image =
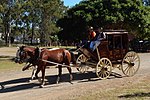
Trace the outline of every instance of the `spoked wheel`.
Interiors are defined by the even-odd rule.
[[[107,58],[101,58],[96,67],[96,72],[97,76],[101,79],[107,79],[110,75],[112,71],[112,65],[111,61]]]
[[[84,55],[82,54],[77,58],[76,62],[77,66],[77,70],[82,73],[88,72],[87,71],[89,67],[90,66],[86,65],[86,61],[89,59]]]
[[[140,59],[137,53],[132,51],[130,52],[128,52],[123,59],[122,63],[122,67],[120,68],[122,68],[122,72],[127,76],[131,76],[136,75],[134,74],[138,71],[140,64]]]

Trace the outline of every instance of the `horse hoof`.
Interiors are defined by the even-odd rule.
[[[70,83],[73,79],[73,76],[71,74],[70,77]]]
[[[59,81],[56,81],[56,84],[59,84]]]
[[[30,83],[32,80],[27,81]]]
[[[39,77],[38,80],[41,84],[42,80],[41,77],[40,79]]]
[[[56,84],[58,84],[60,80],[60,77],[57,77]]]
[[[0,87],[0,90],[4,89],[4,86],[2,85],[0,85],[1,89]]]
[[[71,81],[68,83],[73,84]]]
[[[44,88],[44,85],[40,85],[40,88]]]

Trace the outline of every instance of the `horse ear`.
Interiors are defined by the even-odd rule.
[[[37,47],[36,46],[35,51],[39,51],[39,47]]]

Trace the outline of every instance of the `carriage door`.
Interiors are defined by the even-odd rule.
[[[122,35],[121,35],[117,34],[119,35],[114,35],[113,38],[113,56],[115,60],[120,60],[122,57],[122,47],[123,49],[122,44]]]

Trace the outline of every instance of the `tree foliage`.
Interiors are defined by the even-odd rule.
[[[0,32],[3,33],[3,36],[6,42],[6,46],[9,42],[11,36],[12,37],[19,34],[23,34],[23,36],[28,35],[31,39],[31,45],[34,38],[40,38],[40,41],[42,45],[44,45],[54,40],[54,41],[58,40],[59,35],[59,39],[77,42],[85,38],[87,34],[87,30],[89,26],[98,27],[102,27],[105,29],[125,29],[129,31],[131,33],[142,39],[146,38],[150,38],[150,8],[149,4],[150,4],[149,0],[83,0],[78,4],[70,8],[65,7],[63,1],[61,0],[0,0]]]
[[[62,35],[64,36],[71,36],[71,34],[74,38],[75,39],[82,39],[86,32],[85,29],[87,29],[88,26],[98,27],[102,27],[105,29],[125,29],[134,34],[140,38],[144,38],[148,36],[149,33],[150,35],[150,27],[149,29],[150,23],[150,16],[149,12],[150,10],[148,6],[144,6],[142,2],[142,0],[84,0],[78,4],[67,11],[67,16],[66,16],[58,22],[58,25],[63,28],[62,33],[66,35]],[[75,35],[76,37],[76,38],[74,37]]]
[[[29,35],[30,38],[31,36],[31,42],[32,44],[32,40],[35,36],[35,30],[37,33],[37,30],[39,34],[37,35],[41,40],[42,45],[43,45],[51,40],[51,35],[52,35],[60,30],[59,29],[56,25],[56,21],[63,16],[65,11],[68,8],[66,8],[61,0],[1,0],[0,3],[0,29],[1,29],[6,41],[7,44],[10,36],[9,34],[11,33],[12,37],[13,36],[17,33]]]

